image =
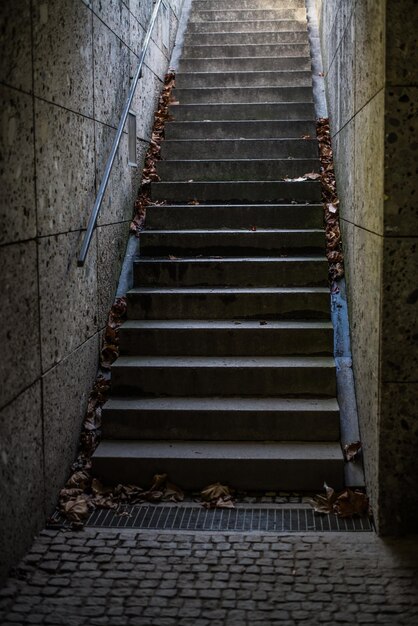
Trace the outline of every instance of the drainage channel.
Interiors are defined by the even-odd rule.
[[[140,504],[138,505],[120,505],[117,510],[97,509],[92,512],[86,522],[86,527],[155,530],[165,530],[219,532],[276,532],[280,533],[321,532],[369,532],[373,530],[371,521],[367,516],[348,518],[339,518],[334,515],[318,515],[309,507],[252,506],[240,505],[232,509],[206,509],[199,505],[158,504],[160,505]],[[71,524],[57,510],[52,517],[49,528],[70,528]]]

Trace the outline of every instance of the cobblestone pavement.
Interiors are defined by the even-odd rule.
[[[418,625],[418,538],[384,541],[371,533],[308,534],[298,535],[215,533],[211,534],[151,531],[86,530],[78,532],[43,531],[0,594],[0,625],[5,626],[35,624],[77,626],[91,625],[182,626],[304,625],[367,624]]]

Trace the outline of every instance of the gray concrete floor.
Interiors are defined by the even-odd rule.
[[[75,626],[98,625],[169,626],[173,625],[194,626],[293,625],[371,624],[418,625],[418,538],[383,540],[370,532],[356,533],[286,535],[251,533],[212,534],[151,531],[86,530],[80,531],[43,531],[0,593],[0,624],[4,626],[38,624]]]

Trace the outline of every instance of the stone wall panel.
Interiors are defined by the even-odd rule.
[[[87,116],[93,117],[92,15],[88,8],[80,1],[68,0],[60,0],[58,9],[55,0],[45,0],[34,3],[33,16],[34,60],[34,91],[37,96]]]
[[[59,491],[67,480],[70,470],[70,466],[76,457],[82,421],[87,404],[88,397],[96,374],[99,343],[99,337],[97,333],[79,347],[60,363],[43,376],[44,414],[45,482],[45,509],[47,514],[51,514],[57,501]]]
[[[27,92],[32,92],[32,57],[30,0],[15,0],[12,2],[2,2],[0,8],[0,31],[1,35],[0,44],[0,82]]]
[[[33,109],[31,96],[16,90],[0,85],[0,99],[3,104],[0,114],[0,124],[2,140],[2,148],[0,152],[0,222],[3,226],[0,230],[0,244],[27,240],[36,236],[35,172],[34,167]]]
[[[0,543],[0,579],[7,574],[8,564],[15,562],[31,544],[34,536],[44,523],[45,516],[44,501],[44,482],[41,393],[41,385],[39,379],[36,383],[26,389],[10,404],[0,411],[0,520],[1,524]]]
[[[95,180],[94,161],[94,121],[85,117],[37,99],[35,106],[35,124],[37,191],[38,235],[48,235],[75,230],[86,226],[89,213],[94,201],[94,184]]]
[[[2,370],[0,390],[0,407],[11,401],[20,392],[33,383],[40,374],[40,348],[38,302],[37,263],[37,253],[35,240],[0,247],[0,262],[1,266],[0,283],[2,322],[0,326],[0,341],[3,348],[2,359],[5,366]]]

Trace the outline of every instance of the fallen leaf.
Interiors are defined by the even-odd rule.
[[[252,226],[251,225],[250,230],[254,232],[255,230],[256,232],[257,228],[254,224],[254,226]]]
[[[168,257],[170,260],[176,260],[179,258],[173,255],[169,254]]]
[[[308,173],[304,174],[304,178],[308,180],[317,180],[321,178],[321,176],[319,173],[311,172],[312,173]]]
[[[90,476],[87,472],[83,471],[80,471],[73,473],[67,481],[65,485],[67,489],[75,488],[83,490],[89,485],[91,480]]]
[[[337,206],[335,204],[329,203],[328,202],[327,207],[329,212],[332,213],[336,213],[337,211]]]
[[[230,496],[230,491],[229,487],[218,482],[205,487],[201,492],[202,499],[208,501],[212,500],[216,500],[221,497]]]
[[[68,501],[61,504],[61,509],[64,514],[68,520],[72,522],[81,523],[88,517],[89,511],[89,502],[86,496],[83,495]]]
[[[351,443],[344,446],[344,454],[347,461],[355,461],[361,450],[362,445],[360,441],[356,441]]]
[[[340,517],[345,518],[354,516],[367,514],[369,507],[369,501],[367,495],[360,491],[352,491],[351,489],[347,489],[338,496],[334,505],[334,512]]]

